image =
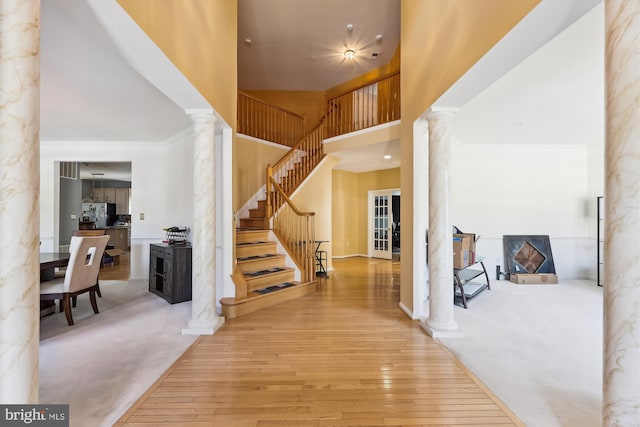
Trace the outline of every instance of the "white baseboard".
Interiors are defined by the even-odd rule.
[[[414,316],[413,312],[404,304],[401,302],[399,302],[399,306],[402,311],[410,318],[413,320],[419,320],[419,318]]]

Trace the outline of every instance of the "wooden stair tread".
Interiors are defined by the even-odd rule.
[[[227,297],[220,300],[222,308],[222,313],[226,318],[231,319],[257,311],[284,302],[299,298],[312,293],[316,291],[316,281],[302,283],[294,281],[288,281],[295,286],[282,287],[281,289],[266,293],[261,293],[254,291],[249,292],[245,298],[239,298]]]
[[[253,272],[249,272],[243,273],[247,281],[256,278],[260,278],[285,272],[293,271],[293,268],[283,267],[274,267]]]
[[[259,260],[267,259],[271,258],[284,257],[284,255],[280,254],[275,254],[270,253],[266,254],[256,255],[246,257],[238,258],[237,259],[238,263],[249,262]]]

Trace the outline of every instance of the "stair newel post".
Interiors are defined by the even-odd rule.
[[[266,213],[265,217],[267,221],[273,216],[272,195],[273,190],[272,185],[273,172],[273,168],[271,164],[267,164],[266,189]]]

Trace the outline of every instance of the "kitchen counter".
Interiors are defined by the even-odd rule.
[[[130,226],[108,226],[106,227],[97,228],[97,230],[105,230],[105,234],[110,236],[110,239],[107,245],[111,245],[118,249],[122,249],[124,251],[129,251],[129,234]]]

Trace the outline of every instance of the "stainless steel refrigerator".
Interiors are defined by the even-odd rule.
[[[117,219],[116,212],[116,203],[105,203],[99,202],[97,203],[82,203],[82,211],[81,218],[83,222],[95,222],[95,228],[102,228],[113,225]]]

